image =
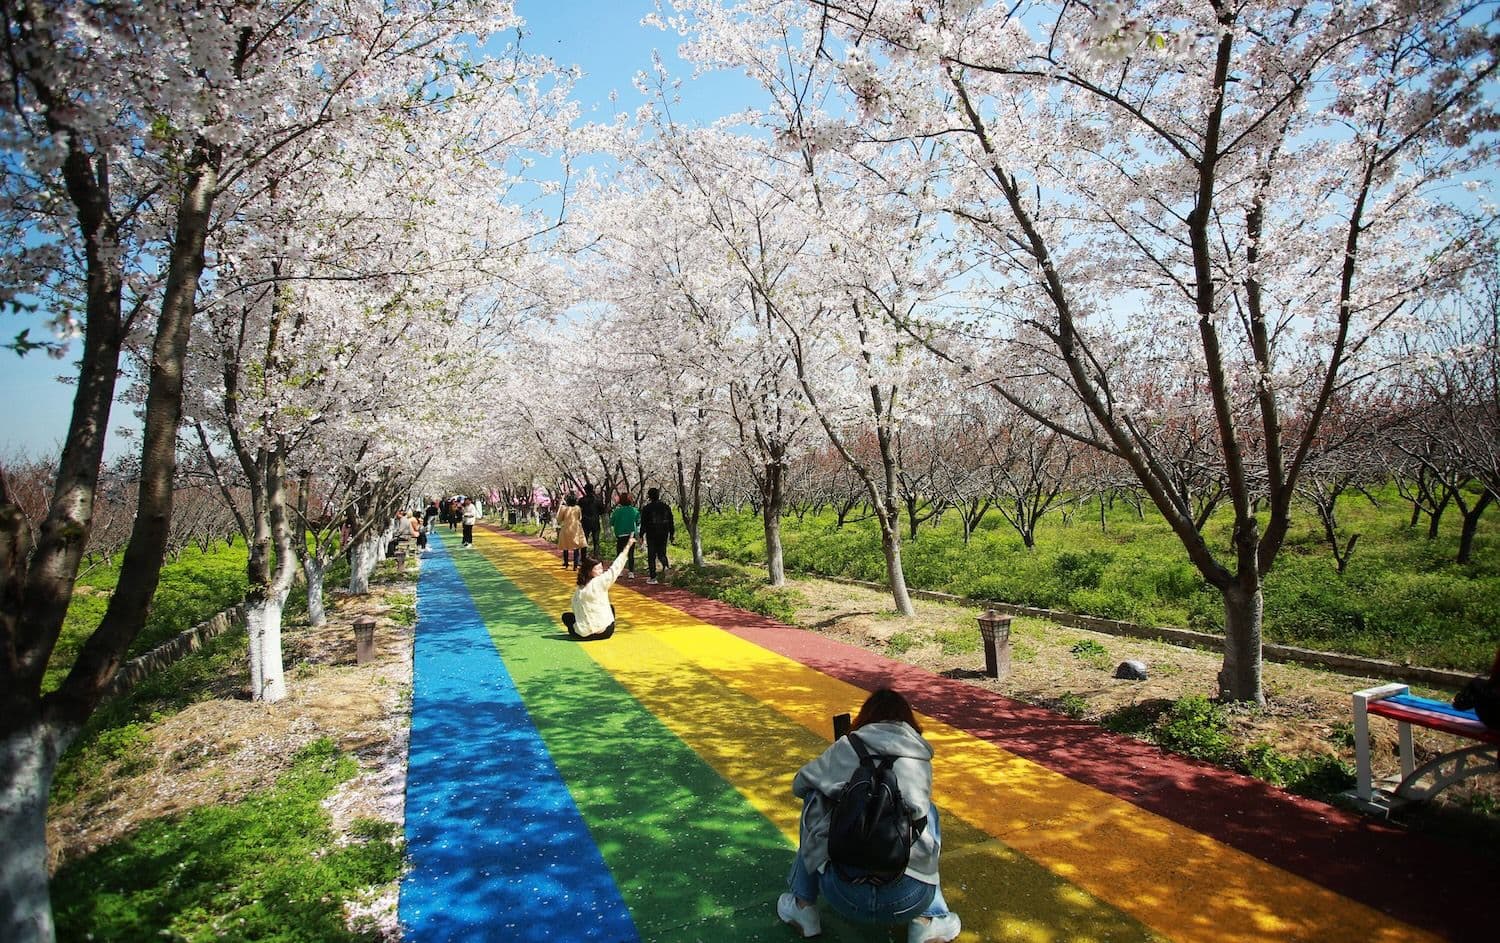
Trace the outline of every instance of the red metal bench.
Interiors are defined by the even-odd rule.
[[[1427,801],[1456,782],[1478,775],[1500,772],[1500,733],[1485,726],[1472,711],[1460,711],[1447,703],[1411,695],[1406,684],[1390,684],[1354,693],[1353,714],[1357,764],[1357,787],[1350,797],[1367,810],[1385,813],[1400,803]],[[1377,785],[1373,778],[1368,716],[1372,714],[1398,722],[1401,774]],[[1418,768],[1415,763],[1411,726],[1415,725],[1463,737],[1477,743],[1441,754]]]

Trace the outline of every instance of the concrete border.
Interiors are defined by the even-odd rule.
[[[1113,635],[1160,641],[1180,646],[1219,649],[1224,643],[1221,635],[1170,627],[1151,626],[1060,611],[984,600],[940,592],[912,589],[908,593],[915,598],[994,610],[1008,614],[1047,620],[1062,625]],[[1399,681],[1453,689],[1462,688],[1475,674],[1267,643],[1262,646],[1264,657],[1271,661],[1307,665],[1353,676]],[[889,587],[879,583],[817,574],[801,574],[810,577],[889,593]]]
[[[179,634],[146,653],[123,664],[115,674],[105,691],[104,698],[112,698],[124,693],[152,673],[174,663],[191,652],[199,649],[208,641],[233,629],[243,628],[245,624],[244,604],[238,604]]]

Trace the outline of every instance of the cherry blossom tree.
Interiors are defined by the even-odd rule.
[[[404,100],[414,113],[441,93],[464,93],[462,39],[516,25],[508,3],[440,2],[407,9],[376,2],[328,4],[278,2],[212,7],[157,0],[130,5],[4,3],[4,66],[10,90],[3,124],[8,154],[0,184],[0,216],[14,239],[2,255],[10,306],[46,305],[54,312],[61,340],[44,344],[59,352],[70,335],[81,332],[83,353],[73,417],[60,457],[51,507],[35,542],[15,518],[8,493],[0,496],[0,625],[12,656],[4,662],[5,720],[0,789],[6,939],[50,939],[52,927],[46,892],[44,824],[48,783],[58,756],[93,709],[145,615],[167,545],[188,346],[206,267],[215,291],[225,244],[210,246],[213,230],[304,169],[295,155],[328,153],[307,145],[352,133],[384,103]],[[118,584],[101,627],[89,638],[60,689],[43,696],[39,681],[54,645],[93,518],[100,454],[126,339],[151,350],[140,388],[144,416],[136,519]],[[495,79],[522,89],[537,79],[511,70]],[[282,465],[279,451],[265,462],[268,484]],[[37,344],[23,333],[12,346],[21,352]],[[507,107],[493,117],[498,124],[518,114]]]
[[[902,326],[955,366],[1058,431],[1124,460],[1226,607],[1223,697],[1260,701],[1262,583],[1286,537],[1293,497],[1332,397],[1375,367],[1373,337],[1408,324],[1418,297],[1472,265],[1489,213],[1455,186],[1485,164],[1496,121],[1485,89],[1496,71],[1496,34],[1482,4],[1430,0],[1396,7],[1376,0],[1309,9],[1267,3],[1183,5],[1167,1],[1098,6],[906,0],[892,3],[760,1],[729,5],[693,3],[677,27],[697,34],[700,48],[755,70],[789,28],[817,36],[818,56],[842,77],[846,110],[783,133],[818,147],[854,149],[879,142],[936,144],[931,161],[915,162],[911,179],[942,178],[917,205],[943,213],[987,274],[973,317],[909,317]],[[1163,385],[1212,432],[1212,457],[1234,520],[1229,547],[1212,546],[1171,480],[1172,446],[1151,402]],[[1045,385],[1049,401],[1078,405],[1060,418],[1031,403],[1030,392]]]

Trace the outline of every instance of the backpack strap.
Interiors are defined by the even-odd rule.
[[[881,767],[893,771],[894,756],[872,754],[857,735],[851,731],[846,736],[855,750],[860,762],[861,766]],[[908,812],[908,817],[911,821],[914,836],[920,835],[924,830],[929,818],[924,815],[919,818],[913,816]]]

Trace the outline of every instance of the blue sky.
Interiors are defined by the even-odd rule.
[[[641,25],[640,20],[655,8],[651,0],[516,0],[517,11],[528,23],[523,48],[562,64],[580,66],[585,73],[574,90],[582,106],[584,120],[606,120],[618,111],[631,111],[643,101],[631,83],[636,72],[650,69],[653,50],[658,50],[670,69],[686,78],[691,69],[676,56],[677,35]],[[66,431],[74,388],[57,380],[60,375],[76,373],[76,347],[65,360],[54,360],[36,352],[22,358],[7,350],[0,352],[0,458],[25,453],[52,460]],[[753,90],[747,80],[734,76],[711,76],[685,85],[677,115],[682,120],[708,122],[721,115],[742,109]],[[27,326],[34,336],[46,336],[45,319],[6,314],[0,314],[0,337],[8,339]],[[111,417],[111,428],[139,427],[131,407],[117,404]],[[112,431],[105,451],[109,459],[130,449],[134,443]],[[615,104],[608,100],[612,91],[620,96]]]

